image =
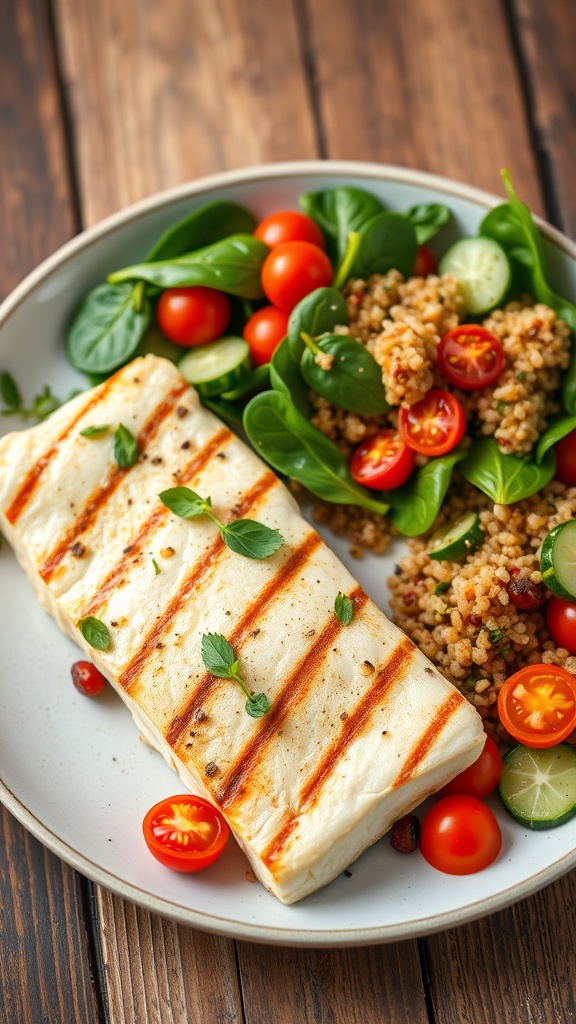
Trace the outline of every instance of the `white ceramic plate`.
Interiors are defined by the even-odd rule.
[[[461,878],[441,874],[429,867],[419,855],[403,856],[393,852],[386,837],[363,855],[344,876],[295,906],[285,907],[245,875],[249,866],[233,841],[211,869],[194,877],[169,872],[149,856],[140,834],[141,820],[152,803],[181,789],[181,783],[158,755],[140,741],[128,711],[111,691],[92,701],[79,696],[71,685],[69,670],[78,651],[41,609],[6,544],[0,550],[0,797],[11,812],[40,840],[85,875],[130,900],[169,917],[203,929],[258,942],[320,946],[359,945],[401,939],[457,925],[499,909],[539,889],[576,865],[576,818],[558,829],[534,834],[515,824],[492,798],[503,832],[503,851],[494,865],[478,875]],[[418,172],[367,164],[318,162],[280,165],[228,173],[160,194],[111,218],[68,243],[27,278],[0,308],[0,369],[12,372],[29,400],[47,382],[60,397],[83,383],[66,362],[63,349],[64,328],[79,298],[112,269],[138,260],[166,227],[208,199],[229,197],[247,205],[258,217],[276,209],[296,207],[298,194],[347,182],[379,194],[389,209],[405,210],[416,202],[447,202],[454,215],[453,236],[473,233],[486,210],[501,200],[465,186]],[[371,596],[386,609],[386,579],[394,565],[395,551],[382,558],[350,559],[346,544],[325,536]],[[547,255],[557,291],[576,294],[576,247],[557,231],[545,227]],[[0,431],[18,426],[3,418]]]

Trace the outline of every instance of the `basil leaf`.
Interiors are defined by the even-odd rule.
[[[451,212],[447,206],[437,203],[430,204],[418,204],[409,208],[405,215],[414,226],[418,245],[423,245],[436,235],[441,228],[451,220]]]
[[[540,436],[535,448],[534,455],[536,463],[540,465],[547,451],[554,445],[569,433],[576,429],[576,415],[569,417],[560,417],[551,422],[547,428]]]
[[[325,236],[329,253],[333,256],[338,264],[343,260],[347,248],[349,232],[358,231],[360,228],[384,209],[383,203],[369,192],[349,186],[339,186],[329,190],[301,195],[299,201],[303,210],[318,223]]]
[[[335,599],[334,608],[334,612],[336,616],[344,626],[349,625],[352,621],[354,609],[352,600],[346,595],[340,592]]]
[[[364,279],[375,273],[383,274],[392,269],[396,269],[405,277],[409,277],[413,270],[418,248],[415,229],[409,220],[401,214],[382,212],[359,230],[360,241],[353,267],[353,273]]]
[[[288,347],[293,360],[299,364],[305,347],[302,337],[302,332],[314,338],[331,331],[338,324],[343,325],[347,324],[347,305],[345,297],[338,289],[325,287],[317,289],[308,295],[298,303],[290,314],[288,326]]]
[[[114,434],[114,454],[115,460],[121,469],[127,469],[134,465],[138,459],[139,453],[138,443],[136,439],[129,429],[122,424],[120,424]]]
[[[294,406],[305,418],[309,419],[312,413],[312,405],[309,398],[308,389],[301,376],[299,367],[291,357],[288,337],[285,337],[273,354],[270,366],[270,381],[272,388],[290,398]]]
[[[284,539],[279,531],[256,521],[246,518],[241,518],[220,526],[220,532],[224,543],[233,551],[246,557],[254,559],[264,559],[276,552],[284,543]]]
[[[389,408],[385,395],[381,369],[373,356],[365,346],[348,336],[330,334],[319,338],[313,346],[304,351],[301,364],[301,372],[306,383],[318,394],[333,404],[348,411],[359,414],[374,415],[386,412]],[[315,349],[334,358],[330,369],[323,369],[315,360]]]
[[[110,642],[110,637],[109,632],[105,624],[100,620],[93,616],[89,616],[79,620],[78,625],[85,640],[92,648],[103,651],[108,649]]]
[[[103,424],[101,425],[96,425],[87,427],[80,431],[80,435],[86,438],[97,436],[110,430],[112,424]]]
[[[450,482],[454,465],[464,459],[467,453],[464,448],[457,448],[445,455],[430,459],[426,465],[416,470],[405,484],[387,493],[390,503],[389,517],[394,526],[405,536],[417,536],[427,531],[433,524],[439,512]]]
[[[357,505],[384,515],[390,506],[371,497],[368,491],[353,481],[349,471],[348,463],[336,445],[315,428],[292,404],[287,396],[279,392],[271,391],[255,396],[245,408],[243,423],[247,435],[258,453],[278,471],[297,480],[317,496],[331,502]]]
[[[211,504],[210,498],[205,499],[189,488],[182,486],[178,486],[164,490],[158,495],[163,504],[178,517],[188,519],[194,518],[205,513]]]
[[[204,205],[173,225],[166,231],[148,254],[147,262],[167,260],[210,245],[231,235],[242,233],[251,234],[256,226],[256,221],[252,214],[242,206],[227,200],[216,200]]]
[[[0,393],[4,402],[8,409],[16,411],[22,407],[22,398],[18,386],[11,374],[3,371],[0,375]]]
[[[135,351],[147,328],[150,317],[149,302],[145,299],[140,309],[135,309],[133,300],[134,288],[130,283],[100,285],[88,293],[78,308],[69,326],[66,343],[68,358],[75,368],[87,374],[107,374],[127,362]]]
[[[541,464],[511,455],[505,455],[501,453],[496,441],[492,438],[483,438],[473,442],[466,457],[459,466],[459,472],[467,481],[475,485],[496,503],[505,505],[517,502],[535,493],[551,480],[555,471],[555,459],[553,451],[548,451],[543,457]]]
[[[246,711],[252,718],[259,718],[266,714],[270,709],[271,705],[267,697],[264,693],[258,693],[251,696],[244,706]]]
[[[227,640],[221,634],[213,633],[203,634],[201,641],[201,653],[203,662],[208,671],[213,675],[219,678],[234,678],[229,671],[234,667],[235,657],[234,650]]]
[[[163,288],[200,285],[214,288],[248,299],[257,299],[263,296],[260,277],[262,265],[270,250],[265,244],[248,234],[236,234],[195,251],[172,259],[151,263],[137,264],[112,273],[108,278],[109,285],[138,279]]]

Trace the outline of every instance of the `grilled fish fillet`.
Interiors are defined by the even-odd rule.
[[[46,610],[101,670],[131,710],[141,732],[164,756],[190,790],[208,797],[223,812],[260,881],[284,903],[293,903],[332,880],[397,820],[479,756],[485,735],[475,710],[379,610],[300,513],[290,493],[262,461],[202,405],[171,363],[148,355],[131,363],[102,385],[71,400],[44,423],[0,439],[0,524]],[[213,522],[204,517],[189,521],[174,516],[158,499],[160,491],[180,483],[211,499],[214,512],[223,521],[247,516],[280,530],[286,543],[264,561],[245,558],[225,547]],[[272,709],[259,720],[246,715],[243,695],[235,683],[209,674],[201,658],[201,636],[207,632],[223,634],[233,647],[250,690],[266,692]],[[139,441],[138,463],[124,471],[113,460],[113,431],[122,422]],[[112,640],[107,651],[95,651],[84,641],[77,622],[87,616],[95,616],[107,625]],[[332,610],[339,591],[352,598],[353,621],[345,627]],[[98,424],[112,424],[111,431],[86,439],[80,431]]]

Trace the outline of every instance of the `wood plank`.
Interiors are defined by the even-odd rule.
[[[172,0],[169,5],[141,0],[99,0],[56,0],[57,22],[64,65],[64,76],[70,93],[83,217],[87,225],[149,193],[193,178],[235,166],[317,155],[314,127],[291,0],[252,0],[248,3],[237,0]]]
[[[287,1024],[290,1020],[301,1024],[358,1024],[360,1019],[365,1024],[406,1024],[427,1024],[428,1018],[416,942],[404,942],[392,945],[353,949],[324,950],[320,949],[285,949],[238,943],[238,957],[244,997],[246,1024]]]
[[[126,902],[103,889],[97,888],[97,907],[102,924],[101,935],[103,969],[107,983],[109,1020],[112,1024],[151,1023],[157,1024],[219,1024],[238,1024],[243,1021],[233,942],[177,925]]]
[[[574,121],[576,109],[576,75],[574,69],[574,43],[576,39],[576,6],[572,0],[547,0],[546,5],[537,0],[513,0],[512,7],[516,15],[520,45],[523,53],[534,124],[543,161],[550,197],[550,216],[558,226],[563,228],[572,238],[576,238],[576,196],[573,185],[574,171]]]
[[[472,3],[467,0],[406,0],[402,3],[383,3],[378,0],[332,0],[328,16],[325,0],[308,0],[310,49],[318,87],[318,100],[327,157],[352,158],[418,167],[503,194],[498,171],[508,165],[516,182],[522,183],[523,197],[537,213],[543,209],[535,158],[532,153],[520,82],[501,0]]]

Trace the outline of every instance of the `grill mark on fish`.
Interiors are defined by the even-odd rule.
[[[92,526],[101,510],[130,470],[115,467],[110,473],[106,484],[93,492],[73,526],[69,528],[39,569],[39,573],[45,583],[49,583],[57,569],[65,557],[71,545]],[[184,391],[188,389],[187,383],[182,381],[170,391],[168,395],[156,408],[140,432],[137,439],[139,451],[142,453],[158,431],[163,422],[172,412],[177,401]]]
[[[104,579],[88,603],[79,614],[80,618],[92,615],[103,606],[112,592],[117,588],[130,560],[147,544],[155,531],[170,514],[170,510],[161,503],[143,524],[137,534],[125,547],[130,550],[117,562]],[[223,427],[192,457],[179,476],[180,485],[186,484],[203,470],[218,450],[230,441],[233,436],[227,428]]]
[[[69,435],[78,422],[93,408],[105,398],[115,383],[121,371],[120,371],[105,382],[98,393],[91,395],[89,399],[69,422],[66,427],[51,446],[36,462],[34,466],[30,469],[5,514],[8,521],[14,525],[27,506],[40,482],[41,477],[45,470],[57,453],[61,444]]]
[[[460,693],[456,692],[451,694],[439,710],[430,726],[419,739],[408,756],[399,774],[393,784],[394,789],[408,782],[413,775],[419,763],[423,760],[444,727],[452,715],[465,699]]]
[[[409,639],[403,638],[385,664],[353,713],[346,718],[340,733],[327,750],[317,768],[300,795],[298,810],[290,816],[280,831],[272,840],[261,856],[264,863],[269,867],[280,859],[290,837],[299,823],[301,814],[309,809],[317,800],[322,788],[353,741],[359,737],[368,724],[376,706],[387,697],[400,677],[404,675],[414,655],[415,647]]]
[[[236,762],[228,772],[215,796],[221,807],[229,807],[240,795],[244,796],[244,783],[257,769],[271,743],[277,736],[278,731],[297,706],[308,694],[326,657],[344,626],[335,614],[330,619],[318,637],[314,637],[312,642],[288,677],[280,692],[275,698],[271,709],[262,721],[259,732],[253,736],[242,752],[237,757]],[[353,602],[355,614],[359,613],[369,599],[358,585],[349,595]]]
[[[282,589],[286,588],[312,555],[322,542],[320,537],[315,531],[310,534],[277,571],[251,603],[227,640],[236,651],[247,637],[265,608],[270,604]],[[207,672],[202,678],[194,694],[189,700],[185,708],[171,722],[165,734],[168,743],[175,748],[192,721],[196,708],[206,700],[217,685],[222,684],[220,679]]]
[[[222,552],[225,546],[219,534],[214,540],[188,574],[179,589],[146,637],[140,648],[118,675],[118,682],[129,693],[150,655],[161,639],[167,627],[184,605],[189,595],[199,583]],[[238,518],[254,508],[270,489],[278,483],[276,476],[268,470],[243,497],[237,508]]]

